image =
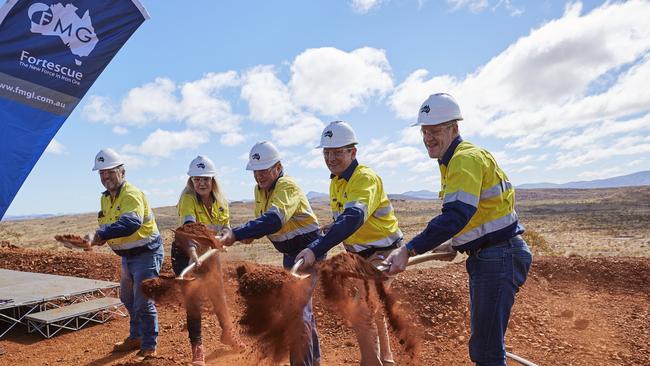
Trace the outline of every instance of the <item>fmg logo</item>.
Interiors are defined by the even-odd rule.
[[[64,7],[61,3],[57,3],[50,6],[42,3],[33,3],[28,10],[28,16],[31,22],[30,32],[47,36],[58,36],[61,40],[70,50],[75,56],[84,57],[89,55],[94,49],[99,40],[93,27],[91,18],[88,9],[80,18],[76,12],[78,8],[72,4],[66,4]],[[76,65],[81,65],[82,61],[75,59]]]

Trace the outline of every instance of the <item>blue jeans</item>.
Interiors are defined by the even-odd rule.
[[[320,358],[321,358],[318,334],[316,327],[316,322],[313,314],[312,301],[312,294],[317,282],[317,276],[315,272],[308,278],[311,282],[309,300],[303,310],[303,319],[306,337],[306,342],[303,349],[290,349],[290,366],[316,366],[320,365]],[[283,266],[287,269],[291,269],[295,262],[295,256],[284,254],[283,259]]]
[[[130,331],[129,338],[142,340],[141,349],[143,350],[156,348],[156,339],[159,331],[158,326],[157,313],[153,300],[147,298],[143,293],[141,289],[141,284],[143,280],[158,277],[163,260],[164,252],[163,245],[160,245],[157,249],[130,257],[122,257],[122,263],[120,285],[120,298],[129,312],[130,318]]]
[[[525,241],[519,235],[494,246],[472,252],[466,262],[466,266],[469,277],[470,307],[471,315],[471,336],[469,342],[469,352],[471,360],[480,366],[490,366],[494,365],[505,366],[505,347],[504,338],[516,293],[525,281],[532,262],[532,255]]]

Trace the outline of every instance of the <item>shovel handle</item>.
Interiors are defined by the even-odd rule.
[[[192,262],[194,263],[189,264],[180,274],[177,278],[178,279],[185,279],[184,277],[193,270],[194,270],[196,266],[196,262]],[[200,256],[199,259],[202,263],[203,262],[207,259],[216,254],[219,251],[216,249],[210,249]]]
[[[451,252],[449,253],[427,253],[411,257],[408,259],[407,266],[409,266],[429,261],[434,260],[451,260],[456,256],[456,252]],[[378,266],[377,265],[377,269],[383,272],[389,270],[390,266],[382,264]]]
[[[298,270],[302,265],[304,262],[304,258],[299,258],[294,264],[290,271],[292,275],[296,276],[300,276],[298,272]]]

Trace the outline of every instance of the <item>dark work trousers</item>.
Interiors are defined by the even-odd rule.
[[[471,336],[469,342],[469,352],[471,360],[478,366],[506,366],[504,338],[516,293],[526,280],[532,261],[532,254],[522,237],[518,235],[510,239],[489,247],[471,252],[466,262],[466,266],[469,277],[470,305],[471,319]]]

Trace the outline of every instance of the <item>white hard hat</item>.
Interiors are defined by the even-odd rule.
[[[215,166],[211,160],[204,156],[200,155],[193,159],[190,163],[187,174],[191,177],[212,177],[216,176],[216,170]]]
[[[315,148],[336,148],[350,145],[358,143],[355,133],[351,126],[347,123],[343,121],[333,121],[323,130],[320,144]]]
[[[263,141],[255,144],[251,149],[249,155],[249,160],[245,170],[251,170],[251,171],[268,169],[280,160],[280,155],[278,150],[272,143],[267,141]]]
[[[103,149],[98,152],[95,158],[93,170],[94,171],[114,168],[124,164],[122,159],[113,149],[107,148],[108,149]]]
[[[437,93],[429,96],[422,105],[419,110],[417,123],[416,123],[411,126],[436,125],[455,120],[463,120],[460,110],[458,105],[452,96],[446,93]]]

